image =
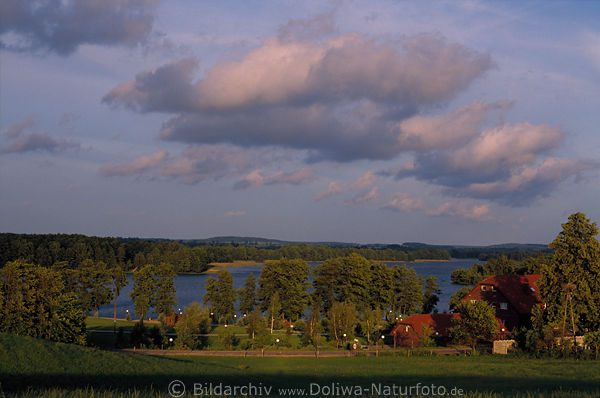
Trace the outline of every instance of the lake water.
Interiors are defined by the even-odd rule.
[[[469,268],[477,259],[453,259],[447,262],[422,262],[406,263],[408,267],[413,267],[416,272],[426,277],[433,274],[437,279],[441,291],[440,300],[437,306],[439,312],[447,312],[450,296],[462,286],[451,282],[450,277],[452,270],[459,268]],[[205,293],[205,287],[206,279],[212,274],[202,274],[198,275],[179,275],[175,280],[175,284],[178,301],[177,309],[182,308],[194,301],[202,302],[202,298]],[[134,316],[134,307],[129,294],[133,286],[131,273],[128,277],[129,283],[121,292],[117,300],[117,318],[125,318],[127,309]],[[244,281],[251,273],[258,279],[262,266],[247,266],[228,269],[234,279],[234,288],[241,288]],[[99,316],[104,317],[113,317],[113,304],[109,304],[99,308]],[[312,267],[318,263],[310,263]],[[396,263],[388,263],[392,265]]]

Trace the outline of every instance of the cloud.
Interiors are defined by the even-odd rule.
[[[598,71],[600,71],[600,33],[594,32],[588,32],[584,37],[584,47],[585,51],[590,59],[593,63]]]
[[[345,203],[350,204],[375,203],[378,201],[378,188],[377,186],[373,186],[368,192],[361,194],[356,195],[351,201]]]
[[[318,194],[314,199],[315,201],[319,201],[329,196],[341,194],[345,192],[345,189],[340,186],[337,182],[333,181],[331,181],[328,186],[327,190],[324,191]]]
[[[412,212],[424,209],[423,208],[423,200],[419,198],[415,198],[411,197],[408,193],[395,193],[390,201],[383,205],[381,209],[387,209],[399,212]]]
[[[239,190],[254,187],[258,187],[264,185],[277,185],[282,184],[299,185],[313,180],[315,176],[315,172],[313,168],[309,167],[302,167],[304,168],[297,169],[290,172],[280,172],[270,175],[265,175],[264,170],[260,169],[253,170],[242,179],[234,184],[234,188]]]
[[[220,62],[208,69],[201,80],[192,80],[198,63],[192,58],[177,61],[137,75],[134,80],[120,84],[104,96],[103,101],[112,106],[124,106],[142,112],[167,112],[176,114],[160,130],[161,139],[193,143],[229,143],[240,146],[276,146],[315,151],[314,159],[332,159],[346,161],[357,159],[391,159],[403,149],[398,140],[396,121],[414,115],[418,110],[441,104],[452,98],[492,66],[489,56],[471,51],[461,45],[449,43],[440,35],[421,35],[382,42],[370,40],[358,34],[346,34],[322,42],[312,41],[285,40],[272,36],[240,59]]]
[[[153,29],[153,10],[159,0],[101,0],[67,1],[43,0],[38,1],[4,0],[0,4],[0,47],[16,51],[49,50],[64,56],[71,54],[82,44],[116,45],[134,46],[144,41]]]
[[[105,176],[123,176],[139,174],[149,170],[157,168],[166,164],[169,156],[168,152],[163,149],[152,154],[146,155],[142,155],[129,162],[111,163],[102,166],[100,170],[101,174]]]
[[[30,152],[34,151],[59,152],[69,149],[80,149],[81,145],[75,141],[51,137],[46,131],[33,132],[29,133],[24,132],[35,125],[35,121],[31,118],[27,118],[22,121],[15,124],[1,134],[13,141],[5,148],[0,148],[0,154]]]
[[[281,42],[310,41],[317,40],[332,35],[338,31],[335,21],[334,14],[335,9],[330,12],[319,14],[310,18],[291,19],[286,24],[279,27],[277,37]]]
[[[487,221],[491,221],[495,218],[491,217],[489,205],[485,204],[478,205],[471,201],[455,201],[453,202],[448,202],[444,203],[438,207],[427,212],[426,214],[430,216],[444,216],[484,222]]]
[[[356,180],[353,182],[346,184],[339,183],[334,181],[331,181],[328,186],[327,190],[320,193],[314,198],[315,201],[319,201],[329,196],[342,194],[352,190],[363,190],[375,184],[377,177],[372,171],[367,171]]]
[[[527,204],[537,197],[549,195],[553,188],[561,182],[575,175],[576,181],[581,179],[584,171],[600,167],[600,163],[588,160],[576,160],[564,158],[547,158],[540,164],[536,166],[526,166],[521,168],[505,180],[479,183],[473,183],[461,190],[463,194],[478,198],[496,198],[500,202],[510,205]]]
[[[526,122],[521,123],[505,124],[484,129],[459,147],[442,148],[416,154],[415,158],[396,171],[396,178],[412,177],[445,187],[446,193],[451,195],[487,199],[513,206],[527,205],[537,198],[547,196],[561,182],[572,176],[577,176],[587,170],[596,167],[593,162],[583,160],[559,159],[548,157],[551,152],[561,147],[564,140],[564,134],[561,130],[545,125],[536,125]],[[383,171],[381,175],[389,175],[390,171]]]
[[[15,124],[1,134],[7,137],[12,139],[16,138],[21,135],[22,132],[29,129],[35,125],[35,120],[31,117],[25,119],[22,121]]]
[[[224,217],[233,217],[242,216],[246,215],[247,212],[245,211],[226,211],[228,212],[224,213]]]
[[[480,101],[475,101],[470,105],[464,106],[448,114],[433,116],[425,116],[419,115],[408,118],[400,122],[396,125],[399,131],[398,140],[402,148],[420,151],[425,151],[437,149],[461,147],[471,139],[479,135],[483,124],[489,117],[490,111],[505,111],[514,104],[508,101],[501,101],[493,103],[487,103]]]

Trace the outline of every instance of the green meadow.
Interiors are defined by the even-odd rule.
[[[401,357],[392,356],[336,358],[270,358],[194,357],[190,356],[156,357],[122,353],[10,335],[0,335],[0,396],[105,397],[169,396],[167,388],[171,380],[178,379],[185,383],[189,390],[194,383],[210,383],[237,386],[252,384],[273,387],[272,396],[278,396],[278,388],[305,388],[308,396],[310,383],[322,385],[370,386],[375,384],[406,386],[417,384],[443,386],[450,392],[454,387],[462,389],[469,397],[600,397],[600,362],[550,359],[534,359],[484,355],[471,357],[453,356],[423,356]]]

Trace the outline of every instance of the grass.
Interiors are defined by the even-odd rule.
[[[490,398],[510,396],[527,397],[595,397],[600,395],[600,361],[533,359],[495,356],[455,357],[434,356],[430,357],[404,357],[294,358],[168,357],[155,357],[121,353],[9,335],[0,335],[0,396],[43,396],[60,397],[167,396],[167,385],[176,378],[190,386],[194,383],[221,383],[240,386],[250,383],[278,388],[307,388],[310,383],[371,386],[371,382],[387,385],[442,385],[450,389],[456,386],[470,393],[473,397]]]

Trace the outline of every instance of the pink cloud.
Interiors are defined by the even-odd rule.
[[[348,204],[375,203],[378,201],[378,188],[377,186],[373,186],[369,191],[363,194],[359,194],[354,197],[350,202],[345,202]]]
[[[226,211],[228,212],[224,213],[224,217],[234,217],[243,216],[247,214],[247,212],[245,211]]]
[[[407,193],[395,193],[390,201],[383,205],[382,208],[391,210],[399,212],[410,212],[417,211],[423,209],[423,203],[422,199],[418,198],[413,198]]]
[[[456,201],[454,202],[448,202],[444,203],[438,207],[427,212],[427,215],[432,216],[444,216],[467,219],[477,221],[492,221],[493,219],[490,213],[490,207],[486,204],[477,205],[472,201]]]
[[[111,163],[102,166],[100,170],[101,174],[108,176],[122,176],[139,174],[158,167],[165,165],[169,157],[168,151],[161,150],[151,154],[142,155],[129,162]]]
[[[376,183],[377,177],[372,171],[367,171],[362,175],[355,181],[348,184],[341,184],[335,181],[331,181],[328,186],[327,190],[320,193],[314,198],[315,201],[319,201],[329,196],[342,194],[352,190],[360,190],[365,189]]]

